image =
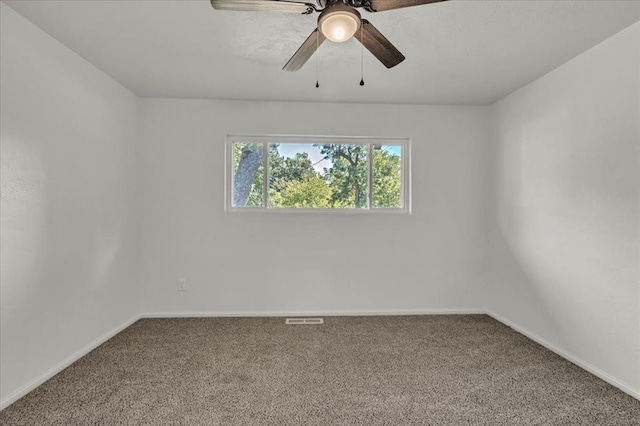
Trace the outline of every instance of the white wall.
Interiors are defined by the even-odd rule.
[[[486,183],[486,157],[489,129],[487,108],[479,107],[448,107],[143,99],[140,114],[142,220],[141,233],[143,313],[208,314],[382,312],[449,310],[481,310],[484,306],[483,281]],[[413,215],[360,215],[224,213],[224,146],[226,134],[283,134],[412,137],[413,163]],[[176,292],[177,278],[188,279],[188,292]]]
[[[0,366],[2,407],[36,381],[83,350],[89,344],[137,315],[139,306],[136,270],[137,242],[136,202],[137,186],[137,100],[135,96],[0,2],[1,28],[1,212],[1,290]]]
[[[491,289],[490,310],[561,351],[640,397],[639,223],[640,143],[639,123],[638,58],[640,24],[636,24],[618,34],[494,105],[492,109],[494,128],[492,169],[495,173],[489,187],[495,189],[490,217],[495,219],[492,224]]]

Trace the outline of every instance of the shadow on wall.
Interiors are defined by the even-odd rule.
[[[124,212],[121,203],[109,202],[108,191],[99,192],[104,182],[96,182],[96,178],[87,175],[83,157],[70,156],[57,152],[60,147],[54,143],[42,143],[48,140],[45,135],[10,134],[8,126],[3,127],[1,165],[1,243],[2,249],[0,290],[1,296],[2,365],[23,365],[22,369],[3,373],[2,396],[24,384],[24,377],[14,378],[12,374],[18,372],[29,379],[44,374],[41,360],[51,356],[54,365],[69,355],[57,343],[59,336],[70,335],[72,341],[91,341],[91,335],[87,336],[86,322],[76,320],[81,317],[89,320],[102,314],[95,308],[104,302],[101,297],[117,278],[114,265],[120,260],[125,232],[122,219]],[[95,295],[91,304],[80,298],[87,294]]]
[[[493,225],[492,265],[490,269],[494,283],[493,310],[538,334],[561,344],[573,334],[568,324],[555,314],[557,309],[562,309],[561,302],[557,297],[562,283],[554,282],[554,277],[549,274],[553,259],[545,258],[550,252],[541,253],[535,248],[545,244],[547,230],[555,227],[554,223],[563,219],[558,216],[559,210],[545,203],[545,199],[563,198],[572,190],[564,185],[571,180],[566,178],[567,168],[571,163],[571,153],[561,141],[568,134],[571,120],[570,106],[548,111],[534,122],[526,120],[526,125],[501,129],[504,135],[497,148],[496,187],[498,191],[494,208],[498,222]],[[518,111],[524,116],[531,116],[531,111]],[[543,129],[552,129],[550,138]],[[542,332],[551,329],[551,334]]]
[[[39,282],[43,277],[47,254],[38,247],[48,247],[49,239],[47,232],[47,207],[50,201],[47,193],[44,189],[47,179],[45,156],[40,148],[16,136],[3,134],[2,140],[1,171],[1,205],[2,277],[1,281],[2,301],[2,324],[6,326],[9,321],[21,312],[28,310],[30,300],[38,288],[26,284]]]
[[[632,365],[634,336],[629,335],[637,323],[637,300],[629,300],[629,294],[637,294],[636,241],[630,238],[631,224],[638,223],[628,190],[635,172],[627,169],[628,139],[612,140],[600,134],[587,134],[578,124],[586,120],[577,99],[567,99],[556,103],[556,108],[540,108],[536,98],[533,102],[521,101],[516,107],[508,103],[501,107],[494,149],[496,194],[493,207],[496,222],[492,226],[492,249],[490,271],[493,293],[491,310],[530,332],[588,362],[610,371],[618,364]],[[611,350],[625,353],[617,361],[610,358]],[[617,377],[628,379],[628,373],[619,368]]]

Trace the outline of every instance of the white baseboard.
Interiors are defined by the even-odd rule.
[[[201,317],[315,317],[322,316],[326,317],[339,316],[398,316],[421,315],[461,315],[486,314],[486,311],[477,309],[429,309],[426,310],[367,311],[218,311],[196,312],[157,312],[142,314],[140,318],[170,318]]]
[[[39,377],[29,383],[0,402],[0,411],[4,409],[30,392],[72,364],[76,361],[90,352],[137,321],[141,316],[135,316],[135,317],[118,326],[90,343]]]
[[[577,357],[571,354],[509,320],[491,311],[467,309],[431,309],[427,310],[373,311],[292,311],[288,312],[278,311],[240,311],[208,312],[158,312],[139,315],[129,320],[93,341],[89,344],[45,373],[0,402],[0,411],[4,409],[82,357],[131,325],[141,318],[175,318],[198,317],[262,317],[311,316],[379,316],[426,315],[460,315],[485,314],[506,325],[571,362],[633,397],[640,400],[640,391],[617,379]]]
[[[640,390],[636,390],[631,386],[611,376],[603,371],[584,361],[578,357],[560,348],[537,335],[529,331],[517,324],[505,318],[500,315],[490,311],[486,311],[485,313],[500,322],[511,328],[569,361],[633,397],[640,400]]]

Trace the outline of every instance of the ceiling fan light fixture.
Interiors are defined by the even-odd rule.
[[[324,36],[331,41],[340,43],[348,40],[354,35],[361,25],[361,20],[359,12],[353,8],[339,3],[328,7],[320,14],[318,21],[318,27]]]

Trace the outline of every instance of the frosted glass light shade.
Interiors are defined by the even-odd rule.
[[[360,26],[360,14],[354,8],[341,4],[336,4],[325,9],[318,19],[318,27],[324,36],[331,41],[336,42],[344,42],[351,38],[356,32]]]

